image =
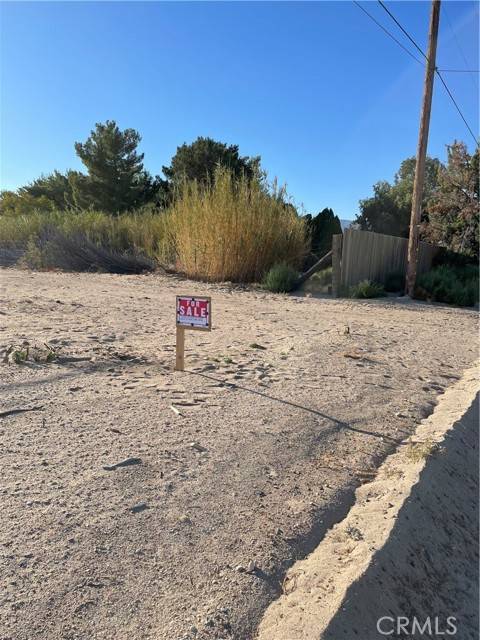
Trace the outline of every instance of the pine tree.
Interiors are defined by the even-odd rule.
[[[141,140],[139,133],[133,129],[120,130],[115,121],[108,121],[104,124],[98,123],[85,143],[75,143],[76,152],[88,170],[88,179],[75,180],[74,197],[77,203],[83,206],[87,203],[94,208],[116,214],[142,204],[145,200],[145,192],[151,189],[153,181],[150,175],[144,170],[143,163],[144,155],[137,152],[137,147]]]

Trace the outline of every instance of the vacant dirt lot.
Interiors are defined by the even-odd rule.
[[[437,395],[475,359],[476,313],[389,300],[365,303],[284,297],[198,284],[167,277],[41,273],[0,270],[0,346],[48,343],[59,350],[59,360],[47,364],[0,364],[0,434],[2,466],[0,540],[0,636],[1,640],[198,639],[245,639],[251,637],[267,604],[280,594],[283,571],[317,544],[328,527],[346,513],[365,471],[374,468],[432,409]],[[214,331],[187,334],[187,372],[174,373],[174,295],[207,293],[213,297]],[[109,466],[132,456],[140,463],[108,470]]]

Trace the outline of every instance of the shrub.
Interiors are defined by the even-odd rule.
[[[69,271],[101,271],[120,274],[135,273],[140,273],[154,270],[154,262],[134,249],[121,252],[93,243],[84,233],[78,232],[69,234],[54,228],[44,230],[36,240],[30,239],[21,261],[25,265],[33,269],[46,269],[57,268]]]
[[[477,265],[467,264],[462,266],[451,266],[445,265],[439,266],[426,273],[420,275],[417,279],[415,293],[416,298],[448,303],[460,306],[472,306],[478,302],[479,298],[479,270]]]
[[[123,214],[115,217],[101,212],[87,210],[63,212],[59,211],[47,212],[37,212],[24,216],[0,216],[0,263],[6,267],[20,261],[32,268],[49,268],[56,267],[76,270],[74,256],[68,257],[67,245],[75,247],[74,252],[88,251],[97,254],[97,259],[104,262],[111,258],[116,260],[121,256],[130,259],[134,256],[144,256],[149,259],[150,268],[154,259],[169,259],[169,253],[165,245],[166,237],[164,214],[157,214],[149,212]],[[55,260],[61,253],[61,259],[57,264]]]
[[[310,279],[312,281],[318,286],[325,287],[332,284],[332,266],[322,270],[315,273]]]
[[[299,275],[298,271],[287,264],[281,263],[273,266],[267,273],[263,281],[264,288],[275,293],[286,293],[292,291],[294,288]]]
[[[405,274],[400,272],[392,272],[387,275],[385,281],[385,290],[388,292],[397,292],[405,290]]]
[[[364,298],[362,299],[380,297],[385,295],[384,287],[380,284],[369,280],[365,280],[350,288],[350,297],[355,298]]]
[[[24,250],[20,247],[0,247],[0,266],[7,267],[13,266],[18,263],[24,254]]]

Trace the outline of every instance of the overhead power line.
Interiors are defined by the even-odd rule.
[[[462,47],[461,46],[454,29],[448,13],[446,3],[444,3],[443,8],[443,12],[445,15],[452,35],[458,50],[465,64],[465,70],[468,70],[469,66],[466,56]],[[475,91],[478,91],[478,79],[474,79],[473,75],[469,75],[473,87]],[[478,71],[474,72],[466,72],[473,73],[478,73]]]
[[[456,108],[460,116],[465,124],[471,135],[476,145],[479,145],[478,140],[468,123],[463,114],[453,95],[440,72],[436,68],[436,73]]]
[[[422,61],[419,59],[409,50],[379,22],[363,7],[360,3],[355,0],[353,0],[354,4],[360,9],[383,31],[393,40],[411,57],[417,62],[422,65],[423,65]]]
[[[465,73],[476,74],[480,73],[480,70],[460,69],[440,69],[439,71],[443,73]]]
[[[478,140],[472,129],[468,123],[459,106],[441,73],[436,67],[435,70],[437,76],[438,76],[460,116],[474,140],[476,145],[478,145]],[[386,6],[382,0],[377,1],[397,25],[409,40],[426,60],[428,63],[428,58],[419,46],[415,41]]]
[[[423,51],[415,41],[408,33],[399,22],[386,6],[382,0],[378,0],[378,2],[381,6],[388,14],[401,30],[423,57],[427,60],[427,57]]]

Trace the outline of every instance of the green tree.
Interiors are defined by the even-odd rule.
[[[260,157],[240,157],[238,145],[229,145],[219,142],[207,137],[199,137],[192,143],[179,146],[169,165],[162,168],[164,174],[172,188],[186,180],[195,180],[205,186],[212,181],[217,167],[222,166],[230,170],[236,178],[244,175],[249,179],[261,177],[260,162]]]
[[[88,206],[115,214],[139,206],[152,198],[159,185],[158,179],[153,179],[145,170],[143,164],[144,155],[138,153],[137,148],[141,140],[139,133],[133,129],[120,130],[115,121],[108,121],[104,124],[98,122],[85,143],[75,142],[75,151],[88,170],[88,176],[86,180],[76,173],[71,177],[74,184],[73,197],[76,206]]]
[[[386,181],[377,182],[373,187],[374,196],[360,201],[360,213],[355,222],[364,230],[404,237],[408,237],[411,211],[413,188],[415,173],[415,158],[411,157],[402,162],[398,171],[395,175],[393,185]],[[433,194],[438,184],[438,176],[441,165],[439,159],[427,157],[426,161],[424,191],[423,195],[422,218],[427,218],[427,205]]]
[[[42,198],[51,202],[57,209],[64,210],[68,207],[72,199],[72,190],[69,181],[69,177],[68,173],[65,175],[55,170],[53,173],[46,176],[42,176],[31,183],[17,190],[20,198]]]
[[[21,195],[17,192],[5,190],[0,192],[0,215],[10,216],[23,215],[27,215],[38,211],[43,212],[52,211],[55,207],[53,201],[44,196],[35,197],[29,194],[23,194]]]
[[[428,209],[428,219],[423,226],[424,236],[430,241],[441,245],[453,251],[470,255],[478,259],[479,253],[479,157],[480,153],[478,146],[473,155],[469,154],[466,145],[462,142],[455,141],[452,145],[447,146],[447,164],[440,169],[438,187],[430,201]]]
[[[325,208],[314,217],[309,214],[305,216],[307,227],[311,236],[311,250],[319,259],[331,249],[332,243],[332,236],[335,234],[341,234],[342,230],[340,221],[331,208]]]

